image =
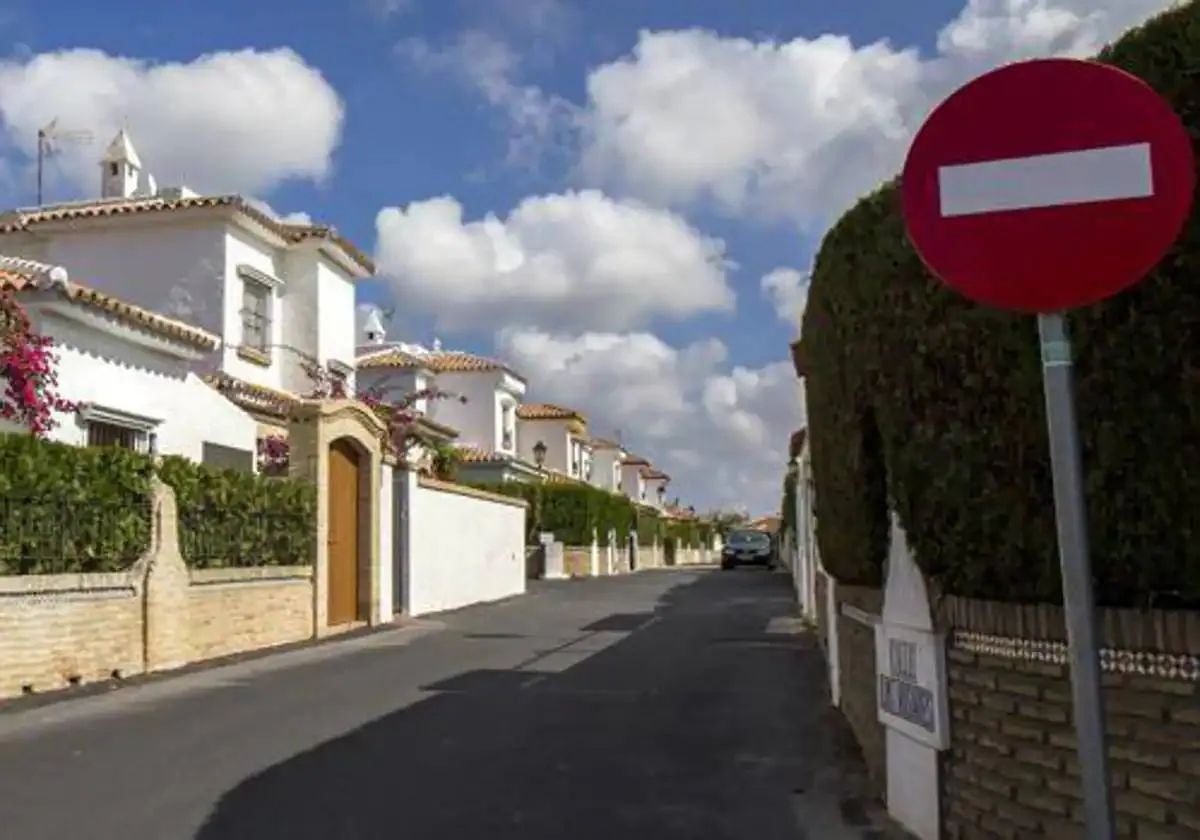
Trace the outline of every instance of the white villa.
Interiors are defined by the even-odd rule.
[[[592,465],[590,481],[595,486],[614,493],[621,493],[621,463],[626,456],[625,450],[618,442],[603,438],[592,438],[590,442],[592,453]]]
[[[587,419],[583,414],[573,409],[546,403],[521,404],[517,409],[517,436],[520,454],[525,460],[537,463],[545,469],[582,482],[591,482],[593,466],[592,459],[592,447],[588,436]]]

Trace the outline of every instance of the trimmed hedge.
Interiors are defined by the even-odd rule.
[[[0,434],[0,575],[44,574],[121,571],[130,568],[149,547],[150,531],[148,496],[153,467],[150,458],[118,448],[82,448],[41,440],[27,434]]]
[[[622,496],[589,486],[573,484],[530,484],[519,482],[505,482],[497,484],[473,484],[478,488],[510,497],[524,499],[529,505],[526,521],[526,544],[536,544],[541,532],[554,532],[557,539],[568,545],[591,545],[593,531],[600,546],[607,547],[610,530],[615,530],[619,546],[623,544],[634,526],[634,505]]]
[[[150,481],[156,470],[151,457],[115,447],[79,447],[41,440],[25,434],[0,434],[0,574],[85,573],[128,570],[150,546]],[[202,466],[178,457],[165,457],[158,470],[159,477],[174,489],[178,505],[180,547],[186,564],[197,568],[242,565],[300,565],[312,563],[316,488],[303,483]]]
[[[820,550],[826,567],[843,582],[878,586],[887,549],[889,496],[923,569],[951,594],[1030,602],[1062,600],[1035,318],[980,308],[947,289],[926,272],[905,236],[896,183],[889,183],[854,207],[827,234],[817,257],[803,331]],[[1199,203],[1174,249],[1143,284],[1109,301],[1071,313],[1093,566],[1099,602],[1108,605],[1200,605],[1200,281]],[[1200,65],[1200,3],[1193,2],[1160,16],[1104,51],[1099,58],[1139,75],[1170,101],[1193,133],[1200,138],[1200,82],[1192,69]]]
[[[163,457],[159,470],[159,477],[175,491],[178,506],[180,547],[186,564],[195,568],[295,565],[310,565],[313,559],[315,538],[316,488],[309,484],[287,478],[268,478],[240,471],[215,469],[175,456]]]

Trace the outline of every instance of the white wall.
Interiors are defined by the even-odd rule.
[[[630,499],[636,502],[643,501],[641,497],[645,483],[641,475],[642,465],[622,465],[621,470],[621,491]],[[651,500],[648,495],[645,501],[650,502]]]
[[[187,223],[149,223],[133,226],[126,223],[54,233],[39,242],[26,234],[0,234],[0,253],[29,257],[67,268],[71,279],[160,313],[175,317],[219,335],[223,333],[222,279],[225,275],[224,223],[192,221]]]
[[[663,479],[645,479],[646,502],[657,507],[662,505],[666,500],[666,489],[669,482]],[[664,495],[660,498],[658,491],[662,487]]]
[[[291,252],[284,258],[284,285],[279,291],[281,298],[282,323],[285,334],[284,341],[313,356],[318,357],[318,287],[317,264],[312,254],[304,252]],[[313,387],[312,379],[301,367],[302,357],[292,353],[285,353],[276,359],[280,369],[280,381],[284,389],[299,394],[308,393]]]
[[[318,310],[320,314],[320,322],[317,334],[317,356],[324,365],[331,360],[350,366],[354,364],[356,339],[355,286],[349,275],[322,257],[317,266]]]
[[[476,603],[498,600],[525,592],[525,507],[420,486],[412,473],[396,471],[397,480],[408,481],[409,507],[406,561],[403,591],[405,612],[412,616],[453,609]]]
[[[620,470],[619,461],[622,456],[619,450],[611,449],[596,449],[592,455],[593,463],[591,483],[595,486],[614,492],[621,492]]]
[[[496,406],[498,374],[494,372],[474,373],[439,373],[435,378],[437,386],[442,390],[466,397],[465,404],[456,399],[433,400],[427,413],[431,419],[457,429],[460,433],[459,443],[477,446],[489,452],[495,451],[499,419],[496,415]]]
[[[533,450],[534,446],[540,441],[546,445],[545,468],[568,474],[569,458],[569,442],[568,421],[557,419],[536,420],[526,419],[518,419],[519,455],[529,463],[536,463]]]
[[[160,454],[175,454],[200,462],[204,441],[254,453],[256,445],[256,421],[185,368],[187,363],[51,314],[36,313],[35,328],[54,339],[58,363],[59,394],[71,401],[88,403],[161,421],[155,430]],[[86,444],[86,429],[74,415],[56,414],[60,425],[50,433],[49,438],[77,445]]]

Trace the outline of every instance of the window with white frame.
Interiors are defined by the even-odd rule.
[[[243,306],[241,311],[242,327],[242,344],[253,349],[266,352],[270,344],[272,289],[269,285],[243,273],[242,277],[243,289]]]
[[[501,449],[507,452],[511,452],[515,451],[515,417],[514,404],[506,401],[502,403],[501,410]]]
[[[79,415],[86,437],[86,445],[92,447],[114,447],[127,449],[145,454],[155,454],[157,449],[155,430],[160,421],[92,405],[80,407]]]

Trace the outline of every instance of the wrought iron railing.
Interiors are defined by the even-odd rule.
[[[127,498],[99,501],[58,496],[0,496],[0,575],[53,574],[122,571],[133,565],[149,547],[151,529],[149,501],[146,497],[134,494]]]
[[[269,565],[311,565],[315,541],[314,524],[310,518],[296,513],[259,512],[210,506],[182,508],[179,512],[179,538],[181,553],[188,566],[198,568],[242,567]]]

